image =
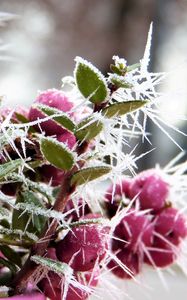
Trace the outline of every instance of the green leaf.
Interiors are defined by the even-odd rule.
[[[79,57],[78,57],[74,60],[76,60],[75,77],[76,83],[78,87],[79,90],[85,98],[89,98],[90,101],[94,103],[100,103],[105,102],[108,96],[108,90],[106,81],[104,77],[100,71],[90,63],[87,61]]]
[[[127,67],[127,72],[133,71],[134,70],[140,67],[140,63],[138,63],[128,66]]]
[[[92,117],[88,117],[79,123],[76,129],[75,134],[76,138],[81,141],[84,140],[88,141],[92,139],[96,136],[102,131],[103,127],[103,123],[99,121],[93,121],[93,119]]]
[[[130,113],[140,108],[146,104],[147,104],[147,101],[141,100],[132,100],[134,101],[119,102],[111,105],[107,107],[102,110],[102,114],[108,118],[112,118],[114,116],[121,116],[125,114]]]
[[[122,70],[121,70],[116,66],[112,64],[110,66],[111,71],[116,74],[121,76],[122,74]]]
[[[64,275],[68,274],[73,273],[73,271],[71,267],[67,264],[59,261],[48,258],[44,257],[46,258],[36,255],[32,256],[31,255],[31,260],[38,264],[39,264],[49,269],[50,270],[54,271],[56,273]]]
[[[105,166],[99,166],[97,167],[91,167],[82,169],[73,174],[73,175],[71,179],[71,185],[73,185],[78,186],[96,179],[104,175],[105,175],[111,171],[111,167]]]
[[[35,107],[43,112],[46,116],[51,116],[60,114],[58,115],[60,116],[53,117],[53,121],[54,120],[60,125],[64,128],[65,128],[72,132],[74,131],[75,125],[73,121],[67,116],[68,115],[59,110],[55,108],[47,106],[48,105],[35,104],[34,107]]]
[[[10,269],[10,270],[14,275],[17,271],[17,267],[11,262],[3,258],[0,258],[0,265],[2,265]]]
[[[127,88],[125,89],[129,88],[128,89],[133,87],[133,85],[127,82],[125,78],[126,77],[116,75],[114,74],[115,75],[110,75],[109,79],[112,84],[115,85],[116,88]]]
[[[6,176],[14,171],[19,167],[22,165],[23,161],[20,159],[15,159],[17,160],[13,160],[4,164],[0,165],[0,179],[4,178]]]
[[[41,137],[40,142],[41,150],[46,160],[54,166],[60,169],[65,170],[70,170],[74,164],[75,163],[74,158],[74,154],[62,143],[61,143],[54,139],[49,137]]]
[[[21,259],[19,254],[10,247],[7,245],[0,245],[0,250],[7,259],[18,266],[21,267],[22,264]]]
[[[36,232],[40,233],[42,230],[45,224],[46,218],[43,217],[35,214],[36,210],[33,210],[32,215],[22,210],[18,210],[14,209],[13,211],[12,218],[12,228],[14,229],[27,230],[32,233],[32,232]],[[38,208],[43,208],[43,206],[39,200],[35,195],[33,192],[29,191],[19,192],[16,202],[16,204],[20,203],[31,204],[35,205]]]

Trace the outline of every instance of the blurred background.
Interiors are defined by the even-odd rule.
[[[138,62],[143,55],[150,23],[153,21],[154,26],[151,57],[150,71],[165,71],[169,73],[160,89],[168,94],[162,109],[162,117],[165,118],[165,111],[170,112],[170,124],[185,132],[186,123],[183,117],[187,112],[187,22],[187,0],[78,0],[0,0],[0,11],[6,13],[13,13],[13,17],[7,15],[0,22],[0,95],[6,97],[7,104],[13,107],[20,104],[29,106],[36,97],[38,90],[44,90],[50,88],[60,88],[63,75],[71,75],[74,68],[74,59],[77,54],[92,62],[104,73],[108,72],[111,59],[114,54],[125,58],[131,64]],[[145,143],[137,148],[139,152],[145,152],[153,147],[157,148],[139,162],[139,169],[145,169],[153,166],[158,162],[162,167],[179,153],[180,149],[150,121],[147,126],[152,135],[151,139],[154,146]],[[187,282],[183,275],[179,275],[180,282],[173,279],[169,281],[172,288],[170,292],[161,287],[160,282],[151,275],[152,285],[149,295],[151,299],[177,299],[177,294],[180,300],[186,299]],[[187,138],[180,134],[176,134],[174,130],[168,130],[171,135],[183,149],[187,149]],[[141,296],[134,286],[131,290],[134,300],[139,300]]]

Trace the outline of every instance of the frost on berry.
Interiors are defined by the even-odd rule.
[[[130,250],[135,253],[136,252],[142,251],[143,248],[142,245],[146,246],[146,247],[151,245],[152,244],[153,234],[153,225],[151,221],[148,217],[147,215],[138,214],[138,212],[132,211],[131,211],[124,217],[116,227],[114,231],[114,238],[112,242],[112,250],[123,249],[125,248]]]
[[[100,262],[105,256],[107,247],[107,240],[105,231],[102,225],[83,225],[78,227],[74,228],[70,231],[68,233],[65,238],[57,243],[56,251],[58,259],[63,262],[69,263],[72,268],[76,271],[87,271],[93,268],[96,262]]]
[[[172,243],[176,245],[180,244],[180,240],[185,238],[187,234],[187,229],[185,217],[182,215],[178,209],[170,207],[165,209],[156,217],[155,222],[155,231],[166,238],[167,239]]]
[[[107,215],[108,213],[109,217],[113,217],[116,213],[119,207],[125,200],[126,199],[128,203],[129,193],[129,188],[131,181],[130,179],[123,179],[122,182],[115,185],[113,184],[108,188],[105,194],[105,206],[107,211]]]
[[[175,208],[170,207],[165,209],[160,213],[156,217],[154,221],[155,225],[154,239],[152,247],[149,251],[145,258],[145,262],[151,265],[159,267],[165,267],[173,263],[177,258],[180,253],[180,246],[182,239],[186,238],[187,232],[186,221],[183,215]]]
[[[121,249],[116,255],[117,260],[111,260],[107,265],[107,267],[111,270],[113,274],[120,278],[125,279],[129,279],[133,278],[133,276],[137,275],[141,270],[141,265],[139,256],[137,253],[133,253],[133,252],[127,249]],[[120,264],[119,262],[120,260]]]
[[[152,209],[153,211],[157,211],[163,207],[165,206],[168,194],[169,194],[169,185],[163,178],[156,170],[152,169],[152,170],[143,171],[136,176],[132,182],[131,186],[130,187],[130,196],[131,198],[138,197],[136,198],[140,200],[139,201],[141,209]]]
[[[178,253],[179,255],[179,248],[173,247],[172,244],[168,243],[168,241],[157,238],[155,238],[154,242],[152,247],[144,258],[144,261],[150,265],[151,265],[154,267],[163,267],[161,268],[171,265],[177,258]]]
[[[51,89],[43,92],[39,94],[34,103],[35,104],[41,104],[46,105],[53,108],[57,108],[59,110],[63,112],[68,112],[72,109],[73,105],[73,104],[69,99],[64,92],[55,89]],[[58,135],[62,134],[67,131],[61,126],[57,124],[54,120],[50,119],[51,120],[45,121],[40,123],[40,127],[46,134],[47,135]],[[29,112],[29,117],[30,121],[35,121],[39,119],[44,119],[42,118],[46,117],[44,113],[40,111],[37,107],[33,106],[32,106]]]

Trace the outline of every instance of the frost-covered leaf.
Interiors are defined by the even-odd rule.
[[[74,154],[62,143],[61,143],[54,139],[49,137],[41,137],[40,142],[41,150],[46,160],[54,166],[60,169],[65,170],[70,170],[74,164],[75,163],[74,158]]]
[[[77,186],[88,182],[96,179],[104,175],[105,175],[111,171],[111,167],[105,166],[99,166],[95,167],[91,167],[82,169],[73,174],[72,178],[71,179],[71,185],[75,185]]]
[[[125,114],[130,113],[133,111],[138,109],[145,105],[147,102],[148,101],[138,100],[132,100],[134,101],[119,102],[111,105],[107,107],[102,110],[103,115],[109,118],[113,117],[114,116],[121,116]]]
[[[51,116],[56,115],[53,118],[56,122],[64,128],[68,129],[69,131],[73,132],[75,125],[73,121],[67,116],[68,115],[59,110],[55,108],[47,106],[47,105],[36,104],[33,106],[40,110],[47,116]]]
[[[0,165],[0,179],[1,179],[8,175],[14,171],[23,164],[23,161],[20,159],[15,159],[17,160],[13,160],[4,164]]]
[[[76,129],[75,134],[75,135],[77,139],[82,141],[83,140],[87,140],[87,141],[92,139],[96,136],[102,131],[103,127],[103,125],[101,121],[93,121],[93,119],[92,117],[88,117],[79,123]]]
[[[39,216],[35,214],[35,210],[33,210],[30,214],[21,209],[19,210],[15,209],[13,210],[12,219],[12,228],[14,229],[27,230],[30,232],[36,232],[40,233],[44,226],[46,220],[43,216]],[[39,208],[43,208],[43,206],[39,200],[35,195],[35,194],[30,191],[19,192],[16,202],[16,204],[25,203],[25,205],[30,204],[32,204]]]
[[[138,63],[131,65],[127,66],[127,72],[130,72],[140,67],[140,63]]]
[[[129,89],[133,87],[133,85],[128,82],[127,81],[125,76],[120,76],[116,74],[111,74],[108,79],[110,83],[111,82],[114,85],[116,89],[121,88]]]
[[[67,273],[72,274],[73,272],[72,268],[67,264],[59,261],[44,257],[39,256],[37,255],[33,255],[35,256],[31,256],[31,260],[38,264],[39,264],[60,275],[66,275]]]
[[[74,74],[75,76],[76,83],[80,92],[81,92],[84,97],[89,99],[91,102],[96,103],[100,103],[105,102],[108,96],[108,90],[106,81],[104,77],[100,71],[90,63],[87,61],[79,57],[76,57],[75,62],[76,60],[76,65]]]
[[[18,266],[21,267],[22,264],[20,256],[17,252],[7,245],[0,245],[0,250],[7,259]]]

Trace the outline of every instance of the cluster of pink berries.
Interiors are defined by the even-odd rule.
[[[102,261],[107,262],[107,266],[117,277],[128,279],[140,273],[144,262],[154,267],[164,267],[169,265],[177,259],[180,249],[182,241],[187,236],[187,229],[185,219],[178,209],[174,208],[169,201],[170,195],[169,196],[170,186],[159,172],[153,169],[141,173],[132,179],[125,179],[119,184],[110,186],[105,195],[105,208],[108,219],[114,219],[119,212],[125,212],[114,229],[112,238],[109,232],[110,228],[99,224],[89,224],[79,225],[71,228],[63,238],[52,241],[47,250],[46,257],[58,262],[62,262],[68,264],[73,270],[74,279],[83,287],[75,286],[71,283],[68,285],[68,289],[65,289],[65,282],[66,278],[50,270],[45,278],[38,283],[38,287],[43,294],[52,300],[58,300],[62,299],[63,294],[66,293],[66,300],[83,300],[87,299],[98,282],[100,274],[100,268]],[[38,104],[57,109],[58,111],[65,112],[75,123],[78,118],[72,110],[73,104],[69,99],[66,94],[57,90],[53,89],[41,93],[31,107],[29,111],[16,111],[11,117],[14,122],[19,122],[16,113],[20,113],[30,121],[37,132],[42,132],[62,143],[70,149],[75,151],[78,144],[77,140],[74,134],[63,127],[53,119],[49,118],[44,121],[40,122],[43,119],[47,117],[37,105]],[[65,173],[66,172],[46,162],[44,165],[37,167],[37,179],[41,182],[50,183],[52,187],[60,186]],[[74,208],[73,202],[70,198],[66,205],[64,212],[72,211],[67,217],[70,222],[83,221],[89,219],[95,219],[100,217],[100,215],[92,213],[88,205],[83,205],[83,199],[79,199],[77,205],[79,208],[77,212]],[[9,183],[1,185],[1,192],[12,196],[16,195],[16,189]],[[11,111],[5,109],[1,114],[0,123],[4,120]],[[112,258],[108,257],[111,252]],[[110,261],[104,259],[107,257]]]
[[[116,212],[128,205],[132,203],[131,207],[116,227],[114,231],[114,236],[111,245],[111,251],[115,254],[119,261],[113,260],[109,262],[108,267],[115,275],[121,278],[131,278],[141,271],[144,262],[154,267],[164,267],[173,263],[177,258],[180,252],[180,247],[182,240],[187,236],[187,228],[185,218],[178,209],[174,208],[169,201],[169,193],[170,187],[168,183],[164,180],[162,175],[156,169],[151,169],[140,173],[131,180],[123,180],[122,183],[115,186],[110,186],[105,196],[106,204],[106,208],[110,217],[115,216]],[[125,265],[128,269],[122,267]]]

